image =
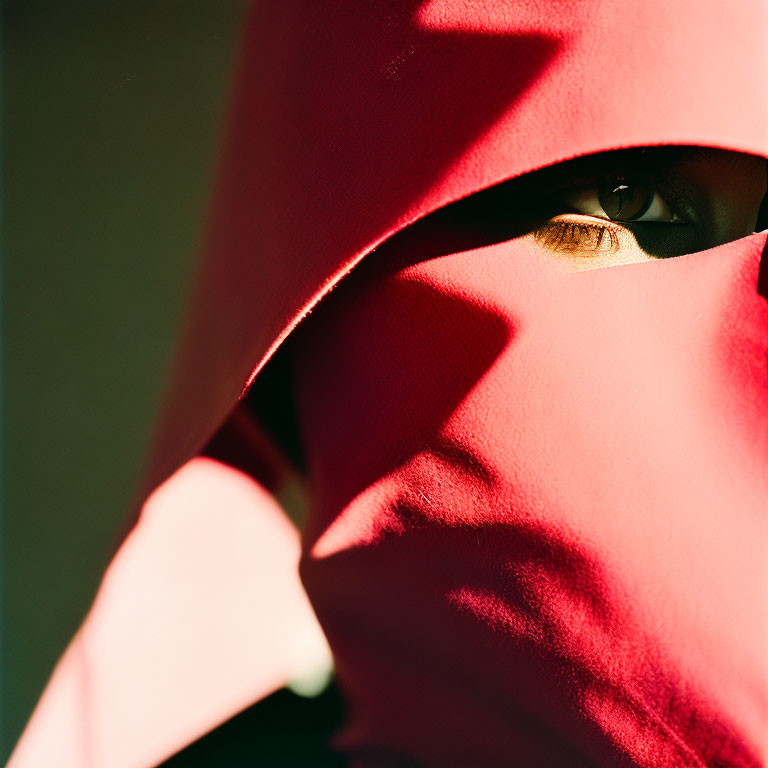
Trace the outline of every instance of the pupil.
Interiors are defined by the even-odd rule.
[[[616,202],[618,207],[616,213],[617,216],[621,214],[622,210],[631,202],[634,196],[633,190],[628,185],[618,185],[611,193],[616,196]]]
[[[604,211],[611,219],[626,221],[635,219],[643,215],[649,209],[653,196],[652,189],[646,184],[633,182],[621,177],[613,177],[601,186],[599,193],[599,201]]]

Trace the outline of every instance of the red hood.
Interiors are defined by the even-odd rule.
[[[250,380],[303,316],[364,256],[399,229],[443,205],[505,179],[581,154],[620,147],[677,143],[710,145],[768,155],[768,12],[762,0],[714,0],[705,7],[693,0],[628,0],[620,4],[602,2],[462,2],[455,0],[362,3],[350,0],[331,5],[289,0],[255,4],[247,23],[207,244],[188,312],[183,341],[149,464],[146,486],[151,489],[194,454],[223,421]]]
[[[756,236],[688,257],[564,277],[536,264],[521,240],[424,261],[418,249],[403,255],[419,267],[398,272],[354,297],[341,285],[339,316],[319,312],[305,324],[314,341],[298,360],[301,424],[309,454],[314,507],[305,543],[304,581],[333,650],[351,714],[341,744],[365,766],[414,759],[421,765],[489,765],[682,766],[755,766],[765,748],[765,555],[766,313],[757,284],[765,236]],[[195,453],[223,422],[259,369],[305,315],[368,253],[385,259],[398,231],[448,203],[505,180],[575,156],[616,148],[660,144],[699,144],[768,155],[768,22],[763,2],[688,2],[566,3],[538,0],[524,3],[259,3],[249,21],[208,241],[148,479],[150,489]]]

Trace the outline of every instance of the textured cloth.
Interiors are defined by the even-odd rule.
[[[565,273],[522,240],[438,256],[433,243],[409,237],[404,255],[394,246],[372,256],[399,266],[389,274],[354,274],[298,334],[296,379],[311,477],[314,515],[305,544],[302,576],[335,655],[339,682],[349,701],[349,721],[337,744],[355,756],[354,765],[497,766],[692,768],[753,768],[764,765],[768,727],[768,539],[766,525],[768,434],[768,305],[756,288],[766,235],[756,235],[719,248],[671,259],[584,272]]]
[[[331,643],[351,714],[339,741],[359,765],[608,766],[743,768],[764,765],[766,749],[766,304],[758,288],[765,235],[675,259],[575,274],[555,270],[517,240],[462,254],[431,242],[397,251],[397,233],[438,208],[497,183],[588,152],[655,144],[698,144],[768,155],[768,28],[764,0],[676,0],[476,2],[449,0],[316,3],[286,0],[256,4],[247,28],[208,242],[147,480],[148,491],[195,453],[225,420],[241,392],[309,310],[344,277],[338,291],[305,320],[307,337],[296,341],[296,382],[315,504],[305,540],[304,581]],[[362,258],[393,262],[369,283],[348,274]]]
[[[145,481],[147,493],[196,453],[226,418],[243,389],[309,308],[371,250],[407,224],[452,201],[507,179],[574,156],[620,147],[661,144],[703,144],[768,155],[768,8],[764,0],[709,0],[705,13],[697,0],[578,1],[340,0],[331,4],[296,0],[254,3],[244,36],[205,251],[191,299],[183,342]]]

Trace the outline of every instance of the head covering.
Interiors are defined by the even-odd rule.
[[[658,144],[697,144],[768,155],[767,13],[762,2],[638,2],[341,2],[330,5],[289,1],[255,5],[247,31],[209,241],[147,481],[151,489],[196,452],[226,418],[242,391],[304,316],[365,256],[368,260],[305,322],[307,334],[297,339],[295,384],[315,506],[305,537],[303,579],[333,648],[350,718],[338,741],[358,765],[724,766],[757,767],[767,754],[765,455],[768,445],[767,313],[760,275],[765,234],[675,259],[567,275],[543,263],[522,240],[457,253],[431,228],[406,227],[435,210],[496,183],[577,156],[609,149]]]
[[[431,231],[423,242],[407,237],[376,253],[394,266],[389,274],[361,268],[298,333],[295,376],[312,486],[313,518],[306,534],[302,578],[335,654],[338,679],[349,700],[349,721],[337,743],[356,758],[352,765],[615,766],[759,766],[766,747],[768,544],[766,525],[768,434],[768,307],[755,288],[766,235],[678,258],[575,273],[564,272],[523,239],[468,251],[438,250]]]
[[[608,3],[592,0],[580,2],[465,2],[457,0],[322,4],[290,0],[253,4],[244,35],[207,244],[192,295],[182,345],[145,481],[150,490],[192,456],[219,426],[243,390],[303,316],[363,257],[404,226],[452,201],[509,178],[582,154],[621,147],[662,144],[700,144],[765,154],[768,135],[768,72],[764,66],[768,10],[762,0],[714,0],[704,12],[694,0]]]

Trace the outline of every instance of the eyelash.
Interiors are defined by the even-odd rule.
[[[613,253],[619,250],[620,243],[618,234],[619,228],[632,222],[623,222],[619,224],[612,224],[610,219],[606,219],[606,224],[591,224],[562,221],[551,221],[543,224],[535,233],[536,242],[555,252],[572,253],[579,251],[598,253]],[[685,210],[685,196],[672,180],[674,174],[668,170],[665,175],[653,175],[651,180],[656,191],[661,193],[677,214]],[[602,175],[590,175],[570,180],[568,188],[573,188],[597,185]]]
[[[610,225],[580,223],[565,221],[550,221],[541,226],[535,233],[535,241],[548,249],[558,252],[570,253],[585,250],[602,253],[612,253],[617,251],[619,247],[619,240],[616,228]]]

